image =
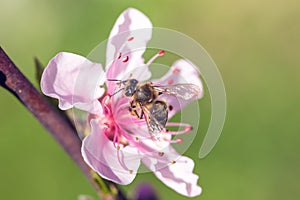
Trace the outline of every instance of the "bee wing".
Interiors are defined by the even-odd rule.
[[[176,96],[185,100],[187,100],[196,99],[199,95],[200,94],[202,89],[198,86],[193,84],[176,84],[178,85],[162,86],[154,86],[154,88],[160,92]]]
[[[160,133],[164,130],[164,126],[159,123],[158,121],[151,113],[146,107],[142,106],[141,107],[143,111],[145,116],[145,120],[148,128],[149,133],[152,139],[157,140],[159,139],[160,135]]]

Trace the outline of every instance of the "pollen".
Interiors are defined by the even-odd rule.
[[[158,154],[161,158],[164,154],[164,152],[158,152]]]

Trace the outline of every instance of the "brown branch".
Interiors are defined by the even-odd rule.
[[[10,92],[31,112],[48,131],[54,138],[63,148],[78,166],[103,199],[107,199],[104,194],[100,191],[99,186],[91,173],[91,169],[87,166],[83,159],[81,155],[81,141],[77,135],[76,130],[71,124],[68,118],[60,113],[45,99],[27,79],[18,69],[15,65],[6,54],[0,46],[0,86],[1,86]],[[118,191],[118,195],[114,198],[119,199],[126,199],[117,186],[113,184],[113,185]]]

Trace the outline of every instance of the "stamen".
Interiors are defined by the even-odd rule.
[[[175,135],[185,134],[190,132],[193,128],[191,125],[183,123],[169,122],[166,125],[166,127],[183,127],[183,130],[177,131],[170,131],[167,129],[165,129],[169,131],[164,131],[168,134]]]
[[[171,143],[181,144],[183,141],[183,139],[182,138],[178,138],[174,140],[171,140],[164,138],[165,141]]]
[[[186,129],[179,131],[169,131],[165,133],[167,133],[171,135],[179,135],[189,133],[191,130],[191,128],[186,128]]]
[[[123,159],[121,159],[120,153],[122,153],[122,151],[118,149],[117,152],[117,157],[120,164],[123,169],[130,172],[130,171],[125,164]],[[121,157],[124,158],[124,157],[125,156]]]
[[[172,159],[171,164],[175,164],[177,162],[173,160]]]
[[[118,149],[119,151],[120,147],[119,150],[118,147],[117,147],[116,147],[117,139],[118,141],[117,137],[118,139],[118,134],[114,133],[113,144],[116,149],[117,148]]]
[[[133,170],[129,170],[129,173],[132,174],[133,174]]]
[[[113,143],[114,147],[118,150],[120,150],[120,140],[118,132],[118,125],[117,127],[116,125],[114,134]]]
[[[162,50],[160,51],[151,58],[146,64],[147,66],[151,64],[151,62],[152,64],[155,59],[164,55],[164,50]]]

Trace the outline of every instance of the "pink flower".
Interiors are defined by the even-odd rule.
[[[198,176],[193,173],[194,163],[192,159],[178,154],[170,144],[175,143],[180,144],[181,139],[172,140],[172,135],[185,134],[191,130],[191,125],[180,123],[167,123],[167,126],[182,126],[184,130],[176,132],[163,130],[160,140],[154,141],[150,136],[145,119],[140,119],[131,115],[128,109],[131,99],[126,97],[120,92],[113,95],[121,87],[115,82],[106,80],[107,90],[106,94],[103,86],[105,79],[112,79],[127,80],[130,76],[141,82],[151,78],[151,73],[148,68],[154,59],[163,55],[163,50],[158,53],[145,64],[142,56],[146,48],[146,44],[151,38],[152,25],[149,19],[137,10],[130,8],[123,12],[117,20],[111,32],[107,46],[106,59],[106,74],[103,70],[101,64],[94,63],[78,55],[67,53],[59,53],[50,61],[43,74],[41,82],[41,86],[43,93],[59,100],[59,108],[64,110],[74,107],[90,113],[89,119],[91,127],[91,133],[83,139],[82,150],[82,155],[87,164],[104,178],[122,185],[131,183],[137,174],[141,162],[153,172],[162,182],[182,195],[195,196],[201,194],[201,189],[197,184]],[[151,81],[157,85],[167,85],[187,83],[195,84],[202,90],[202,84],[199,78],[199,73],[189,61],[181,59],[175,62],[167,73],[160,79]],[[191,101],[179,99],[174,96],[164,94],[159,97],[165,100],[169,106],[169,119]],[[202,92],[195,98],[202,98]]]

